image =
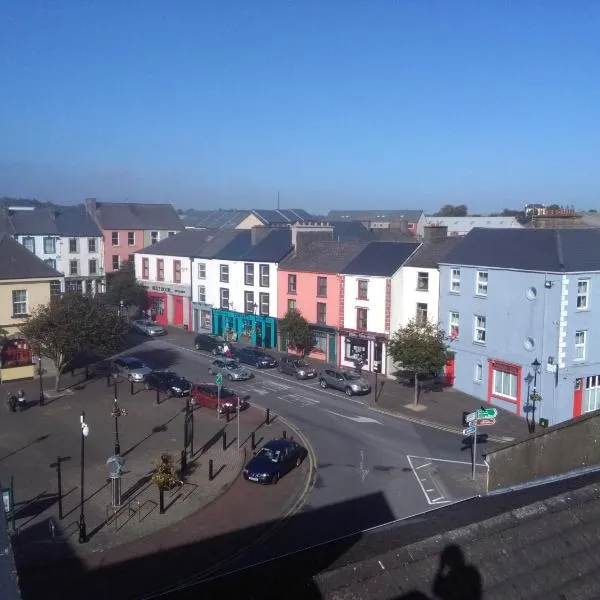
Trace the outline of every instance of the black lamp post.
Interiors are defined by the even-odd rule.
[[[83,543],[87,542],[87,538],[84,508],[84,482],[85,460],[85,439],[89,433],[89,428],[85,421],[85,412],[82,412],[80,418],[80,434],[81,452],[80,475],[80,514],[78,526],[79,530],[79,543]]]
[[[537,377],[540,370],[541,364],[537,358],[530,364],[533,370],[533,388],[529,398],[532,404],[531,409],[531,419],[529,425],[529,429],[530,433],[535,433],[535,416],[536,408],[535,404],[539,397],[537,390]],[[531,378],[529,381],[531,382]]]
[[[116,393],[116,382],[115,384],[115,396],[113,405],[113,409],[110,415],[114,418],[115,430],[115,435],[114,452],[116,456],[120,456],[120,445],[119,436],[118,421],[121,416],[126,416],[126,410],[120,407],[118,403],[118,399]]]
[[[38,364],[39,386],[39,405],[42,406],[44,405],[44,394],[42,376],[42,362],[41,351],[38,356]]]
[[[537,376],[540,371],[541,364],[537,358],[536,356],[536,358],[531,364],[532,367],[534,371],[534,392],[537,384]]]

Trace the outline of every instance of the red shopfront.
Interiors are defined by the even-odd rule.
[[[488,388],[487,401],[492,404],[521,416],[522,411],[522,366],[494,359],[488,359]]]
[[[189,327],[191,316],[191,309],[190,298],[191,292],[189,286],[175,286],[151,284],[147,288],[147,297],[148,301],[146,309],[151,311],[152,316],[156,322],[162,325],[172,325],[180,327]]]
[[[162,292],[148,291],[147,295],[148,297],[148,301],[147,310],[151,310],[152,317],[156,322],[162,325],[168,325],[168,314],[167,310],[168,298],[168,294]]]

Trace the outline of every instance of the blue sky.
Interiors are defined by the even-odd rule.
[[[573,204],[581,208],[600,207],[600,34],[600,3],[596,0],[213,0],[101,0],[0,0],[0,193],[70,203],[92,196],[105,200],[168,201],[182,207],[273,207],[279,190],[282,206],[299,206],[320,214],[332,208],[421,208],[434,211],[444,203],[466,203],[473,212],[487,212],[535,201]]]

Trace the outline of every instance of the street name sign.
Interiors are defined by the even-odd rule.
[[[476,427],[469,427],[464,429],[463,428],[462,434],[465,435],[473,435],[476,431]]]
[[[486,426],[493,425],[497,422],[495,418],[484,418],[482,419],[477,419],[476,422],[477,426]]]
[[[222,383],[222,373],[221,375],[220,373],[216,375],[215,380],[216,384],[220,386]]]
[[[479,419],[477,411],[470,413],[466,416],[466,422],[469,423],[475,421],[478,417]]]
[[[495,408],[483,408],[476,411],[477,413],[477,419],[492,419],[496,417],[498,413],[497,409]]]

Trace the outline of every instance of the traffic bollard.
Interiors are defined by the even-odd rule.
[[[283,430],[283,439],[286,439],[287,438],[287,434],[286,430]]]
[[[256,446],[256,439],[255,437],[256,435],[254,430],[251,434],[251,449],[254,450]]]
[[[110,374],[107,374],[107,387],[110,387],[111,383],[110,385],[110,381],[111,377]]]
[[[227,407],[225,411],[226,419],[226,423],[229,423],[230,421],[230,412],[228,408]]]
[[[130,395],[134,395],[134,383],[132,379],[130,382]]]
[[[159,493],[159,514],[164,514],[165,510],[164,501],[164,490],[160,488]]]
[[[213,479],[213,459],[209,459],[209,481],[212,481]]]
[[[266,410],[266,425],[269,425],[270,423],[270,410],[268,407]]]
[[[187,455],[185,450],[181,450],[181,455],[180,459],[181,465],[181,472],[182,474],[186,471],[187,467]]]
[[[160,404],[159,390],[157,388],[156,393],[156,403],[157,405]]]
[[[227,447],[227,441],[226,430],[223,430],[222,439],[222,445],[223,451],[226,451]]]

